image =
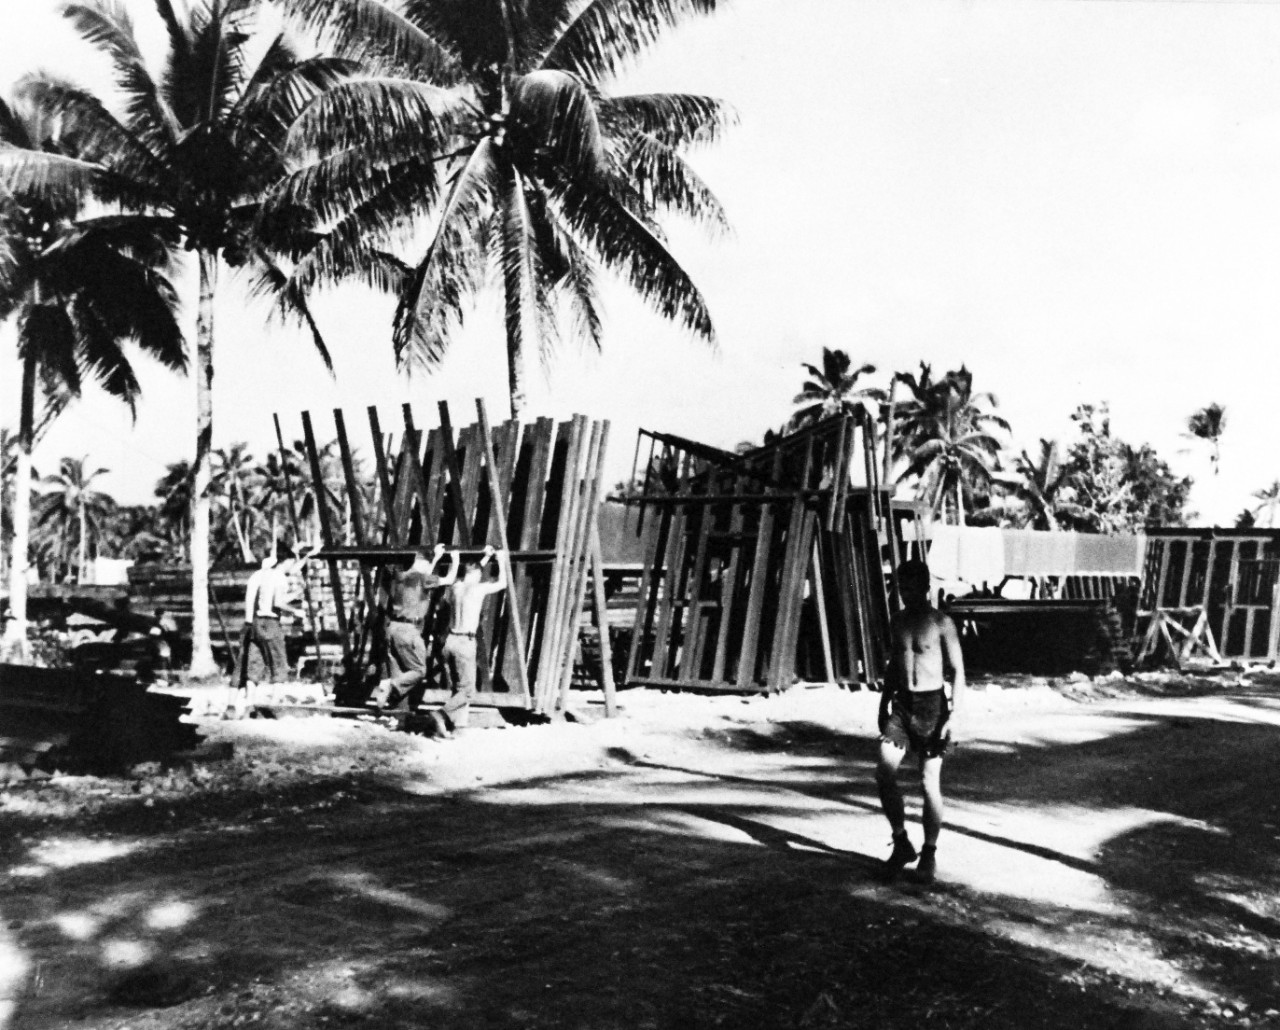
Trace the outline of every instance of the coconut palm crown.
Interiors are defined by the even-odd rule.
[[[995,457],[1004,444],[995,431],[1010,432],[1009,422],[994,413],[997,401],[991,393],[975,393],[972,388],[972,373],[964,367],[946,373],[940,380],[933,379],[930,366],[922,363],[919,377],[901,373],[894,378],[908,386],[911,396],[897,403],[895,413],[900,428],[894,446],[907,463],[898,480],[915,477],[920,485],[920,494],[936,513],[949,503],[958,524],[964,524],[964,491],[990,485]]]
[[[1220,458],[1220,441],[1227,427],[1226,407],[1216,403],[1212,403],[1194,412],[1187,420],[1187,437],[1206,441],[1210,446],[1210,462],[1214,475],[1219,474]]]
[[[849,355],[841,349],[830,349],[823,347],[822,368],[807,363],[802,365],[810,375],[800,393],[795,396],[793,403],[801,407],[792,415],[791,426],[798,428],[837,414],[868,410],[864,401],[871,400],[877,402],[877,407],[886,400],[886,392],[877,388],[857,385],[861,376],[875,374],[876,367],[867,363],[854,370]]]
[[[608,80],[677,23],[715,11],[720,0],[285,0],[280,4],[342,55],[359,60],[377,73],[332,90],[309,109],[291,134],[291,154],[300,166],[274,198],[274,215],[293,231],[308,225],[315,235],[299,254],[290,282],[300,293],[350,276],[399,296],[392,341],[400,364],[432,366],[440,360],[478,292],[492,274],[502,286],[512,408],[523,407],[523,353],[531,340],[545,361],[559,338],[561,315],[568,315],[574,335],[599,347],[602,331],[596,279],[601,266],[616,273],[662,315],[711,343],[716,337],[704,297],[668,249],[657,219],[665,211],[687,216],[716,232],[728,229],[722,205],[684,159],[690,147],[715,141],[735,117],[725,104],[709,97],[674,93],[611,96],[605,90]],[[428,216],[429,238],[413,265],[393,256]]]
[[[0,153],[0,186],[52,200],[90,196],[117,212],[120,223],[167,233],[199,259],[199,293],[195,358],[197,406],[191,537],[193,596],[193,674],[213,673],[207,586],[215,292],[220,264],[251,269],[254,290],[273,296],[283,308],[309,323],[322,358],[328,363],[328,354],[302,299],[289,291],[286,277],[259,232],[261,199],[284,173],[283,146],[289,127],[308,103],[350,71],[349,63],[326,57],[302,60],[282,36],[269,41],[255,61],[253,28],[264,0],[202,0],[180,17],[171,0],[154,0],[169,40],[162,77],[151,76],[125,6],[110,0],[84,0],[65,4],[61,10],[83,36],[111,58],[120,113],[73,83],[39,75],[24,80],[19,91],[57,122],[64,154],[17,149]]]

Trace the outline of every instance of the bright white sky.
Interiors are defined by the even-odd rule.
[[[717,354],[689,341],[620,290],[609,291],[605,353],[562,352],[549,373],[530,375],[531,413],[562,417],[577,412],[613,419],[611,481],[629,469],[637,424],[729,447],[784,421],[803,379],[801,361],[818,361],[825,344],[889,371],[931,362],[937,372],[966,362],[1014,426],[1014,446],[1034,451],[1038,437],[1065,437],[1077,403],[1109,400],[1117,432],[1134,442],[1150,441],[1180,471],[1198,478],[1193,504],[1207,519],[1228,520],[1280,472],[1274,425],[1280,313],[1280,4],[1081,0],[736,0],[729,11],[672,36],[619,90],[667,89],[720,95],[736,104],[743,123],[718,150],[697,156],[698,166],[731,211],[737,237],[713,244],[680,230],[672,243],[708,296],[722,341]],[[394,371],[389,342],[392,302],[347,289],[316,305],[338,367],[331,380],[300,333],[268,326],[232,279],[218,307],[215,445],[246,439],[260,453],[273,444],[270,414],[280,412],[289,435],[299,435],[297,411],[382,405],[385,424],[409,398],[428,422],[440,397],[450,401],[457,424],[469,422],[476,395],[499,417],[505,410],[505,370],[496,301],[474,321],[438,373],[408,382]],[[192,386],[147,367],[138,421],[102,396],[86,396],[48,437],[36,465],[81,454],[112,470],[105,483],[121,501],[145,501],[165,462],[190,455],[194,440]],[[103,66],[59,21],[54,0],[4,0],[0,7],[0,88],[34,66],[73,76],[103,90]],[[1213,480],[1204,452],[1180,437],[1187,415],[1212,401],[1229,408],[1221,475]],[[0,333],[0,422],[14,423],[18,390],[10,329]],[[124,0],[152,40],[150,0]]]

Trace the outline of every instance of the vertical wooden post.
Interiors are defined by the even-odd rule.
[[[612,656],[601,542],[599,536],[599,522],[598,517],[591,524],[591,551],[595,614],[600,641],[599,649],[602,668],[602,683],[605,699],[606,717],[614,717],[617,713],[616,688],[613,675]]]
[[[560,709],[564,710],[567,706],[574,664],[573,658],[579,636],[578,629],[586,593],[589,568],[591,529],[598,524],[599,498],[604,456],[610,424],[605,421],[596,424],[593,430],[588,463],[584,471],[581,502],[577,511],[574,572],[575,578],[566,611],[562,671],[559,689]]]
[[[273,419],[281,461],[281,469],[285,482],[287,506],[294,535],[295,548],[301,543],[300,525],[292,490],[292,482],[278,414],[273,414]],[[309,582],[304,570],[302,577],[304,598],[316,656],[318,673],[322,663],[322,653],[317,619]],[[273,549],[275,545],[273,537]]]
[[[832,683],[836,682],[836,678],[830,635],[826,596],[821,566],[821,549],[816,538],[812,547],[811,567],[814,595],[819,619],[820,635],[827,678],[827,682]]]
[[[470,548],[472,544],[470,523],[471,515],[466,511],[462,487],[462,471],[459,464],[447,402],[441,400],[438,405],[440,417],[440,429],[449,481],[448,486],[456,510],[457,533],[460,545],[464,548]]]
[[[504,549],[508,549],[506,499],[503,493],[495,458],[491,432],[483,400],[478,398],[476,402],[485,461],[490,486],[492,512]],[[507,586],[508,617],[517,652],[522,658],[517,664],[517,675],[520,688],[528,704],[530,693],[527,669],[523,657],[526,653],[524,629],[514,574],[508,557],[506,570]]]
[[[326,548],[332,548],[334,542],[329,520],[328,500],[309,412],[303,411],[302,418],[305,445],[312,475],[322,541]],[[343,650],[344,660],[349,669],[351,658],[351,642],[349,638],[347,613],[345,607],[339,566],[336,560],[329,559],[330,578]]]

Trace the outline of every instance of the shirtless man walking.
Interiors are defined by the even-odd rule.
[[[509,576],[509,554],[487,546],[479,562],[464,562],[461,579],[450,587],[452,605],[449,631],[442,649],[452,689],[452,695],[439,712],[431,714],[439,736],[452,736],[454,730],[464,730],[469,724],[470,705],[476,693],[477,663],[477,635],[484,602],[488,596],[506,589]],[[498,578],[487,582],[482,579],[482,567],[488,561],[495,561],[498,567]]]
[[[953,620],[930,605],[930,571],[921,560],[906,561],[898,570],[898,582],[904,608],[892,619],[890,653],[879,715],[880,749],[876,776],[882,807],[893,832],[893,849],[883,868],[891,878],[918,856],[906,833],[903,797],[897,781],[897,771],[908,749],[916,750],[920,763],[924,800],[924,843],[915,875],[920,882],[931,883],[936,876],[936,846],[944,815],[941,773],[944,752],[958,739],[966,685],[963,658]],[[948,703],[945,673],[947,665],[952,671],[951,697]]]

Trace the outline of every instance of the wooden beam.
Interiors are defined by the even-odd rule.
[[[312,474],[321,538],[327,548],[335,545],[329,522],[327,493],[317,450],[309,412],[303,411],[302,416],[304,442]],[[345,662],[349,668],[351,657],[351,643],[348,630],[348,622],[338,563],[330,559],[329,564],[331,588],[333,594]]]
[[[487,413],[483,401],[477,398],[476,403],[486,468],[490,485],[492,513],[502,548],[508,549],[506,501],[496,461]],[[508,621],[518,655],[522,658],[526,654],[525,633],[514,574],[508,562],[506,570],[507,587]],[[527,700],[531,695],[526,663],[522,660],[516,664],[519,689]]]

